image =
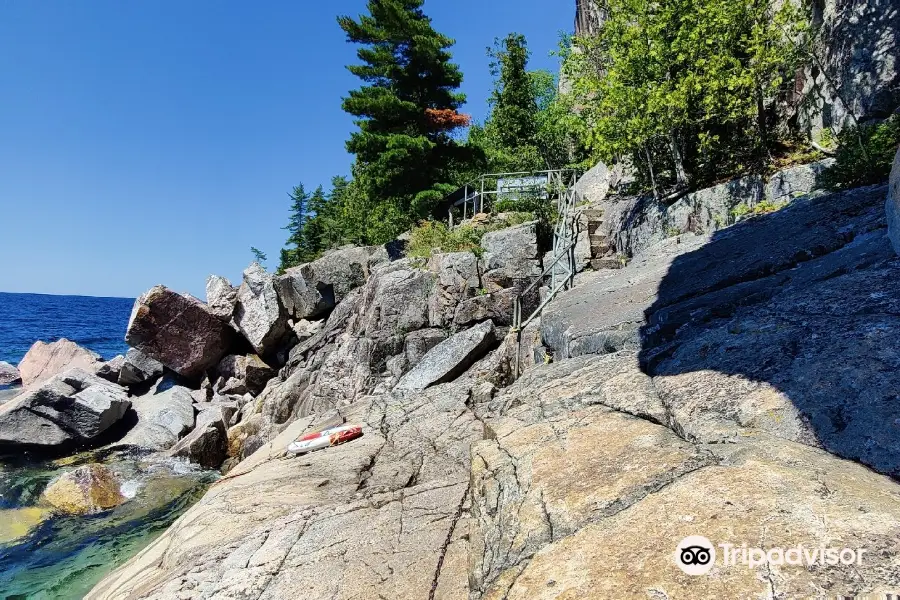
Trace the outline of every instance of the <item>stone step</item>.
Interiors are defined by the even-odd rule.
[[[604,258],[592,259],[590,262],[592,269],[596,270],[609,269],[620,269],[624,267],[623,261],[618,257],[610,257]]]
[[[603,223],[602,221],[594,220],[589,220],[587,224],[587,230],[590,235],[594,235],[599,228]]]
[[[591,252],[592,258],[601,258],[606,256],[609,252],[613,250],[613,246],[610,244],[595,244],[591,243]]]
[[[590,221],[602,221],[604,211],[600,209],[585,209],[581,211],[582,215]]]

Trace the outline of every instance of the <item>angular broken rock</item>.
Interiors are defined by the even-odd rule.
[[[125,356],[121,355],[118,355],[112,359],[101,364],[95,373],[102,378],[113,383],[117,383],[119,378],[120,372],[125,363]]]
[[[895,251],[900,255],[900,148],[895,158],[890,178],[888,194],[886,203],[888,230],[888,236],[892,244]]]
[[[91,373],[95,372],[100,364],[100,355],[81,347],[69,340],[63,338],[49,344],[42,341],[35,342],[20,362],[18,368],[24,387],[34,386],[70,368],[79,368]]]
[[[21,380],[21,377],[17,368],[6,362],[0,361],[0,385],[8,385]]]
[[[198,414],[195,429],[169,450],[169,455],[177,457],[183,457],[206,468],[213,469],[220,467],[227,457],[227,423],[226,414],[221,406],[211,404],[206,407]],[[229,418],[234,413],[229,411]]]
[[[487,321],[463,332],[453,335],[430,350],[415,367],[401,379],[397,386],[398,389],[421,390],[436,384],[451,381],[484,355],[496,341],[493,322]]]
[[[137,299],[130,318],[125,339],[130,346],[139,350],[184,377],[199,379],[205,370],[214,366],[227,352],[232,342],[232,331],[228,325],[213,315],[205,304],[177,293],[163,286],[156,286]]]
[[[164,391],[158,391],[159,383],[147,393],[133,399],[133,408],[137,417],[137,424],[119,441],[115,443],[115,447],[136,447],[160,451],[169,449],[194,427],[195,422],[194,403],[189,389],[175,385]]]
[[[224,358],[217,366],[217,372],[220,378],[214,389],[215,393],[225,395],[233,394],[242,395],[246,393],[259,394],[264,388],[267,382],[278,374],[256,355],[231,355]]]
[[[257,354],[264,355],[275,351],[288,332],[288,314],[276,290],[276,279],[259,265],[254,263],[244,271],[242,283],[237,294],[237,304],[234,315],[235,322],[244,337],[250,342]]]
[[[118,386],[80,369],[72,369],[45,382],[41,386],[20,395],[11,401],[0,406],[0,445],[18,445],[51,447],[90,442],[117,422],[124,416],[131,404],[125,391]]]
[[[218,318],[226,322],[231,320],[237,300],[237,289],[231,284],[229,280],[223,277],[215,275],[211,275],[207,280],[206,285],[206,289],[207,305],[210,312]]]
[[[410,367],[417,365],[428,352],[447,338],[447,333],[442,329],[434,328],[432,329],[423,329],[412,332],[407,335],[405,339],[405,348],[406,358]]]
[[[146,355],[140,351],[133,348],[128,350],[118,376],[118,384],[124,386],[131,386],[154,380],[162,375],[164,367],[162,363]]]
[[[289,269],[275,280],[278,294],[287,313],[294,319],[299,320],[320,318],[328,314],[335,306],[333,287],[322,284],[317,286],[314,272],[308,264]]]

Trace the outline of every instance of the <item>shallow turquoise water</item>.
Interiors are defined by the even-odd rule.
[[[201,496],[215,475],[175,462],[148,462],[127,457],[117,457],[106,462],[135,493],[134,497],[118,507],[104,513],[86,517],[52,516],[18,540],[0,545],[0,600],[38,599],[42,600],[82,598],[103,576],[122,564],[146,546]],[[0,520],[4,509],[41,506],[40,494],[49,482],[72,466],[60,467],[53,463],[21,464],[0,466]]]

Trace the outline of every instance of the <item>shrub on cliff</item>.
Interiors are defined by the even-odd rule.
[[[838,147],[835,164],[821,175],[826,187],[833,190],[847,189],[860,186],[880,183],[888,179],[897,150],[900,145],[900,116],[896,115],[881,122],[845,128],[838,136]]]

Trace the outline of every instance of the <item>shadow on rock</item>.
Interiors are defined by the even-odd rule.
[[[653,378],[672,428],[688,439],[711,443],[727,442],[759,429],[783,438],[822,448],[841,457],[856,460],[892,477],[900,477],[900,263],[885,234],[884,186],[874,186],[814,199],[801,199],[779,212],[754,218],[713,235],[709,242],[675,257],[662,277],[639,331],[641,368]]]

